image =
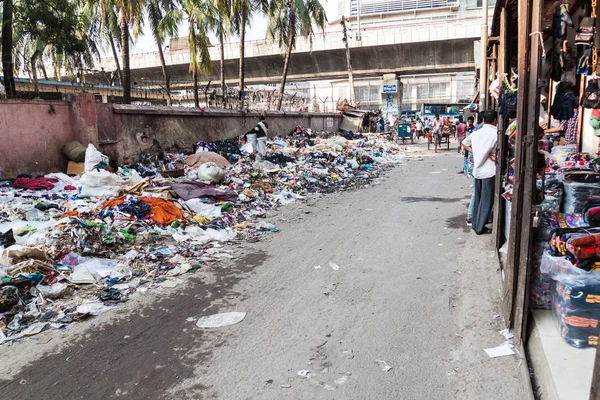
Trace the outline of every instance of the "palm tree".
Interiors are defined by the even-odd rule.
[[[214,19],[215,25],[210,28],[216,33],[219,40],[220,50],[220,82],[223,99],[223,106],[225,106],[227,102],[227,90],[225,80],[224,57],[225,59],[224,50],[225,38],[233,30],[232,20],[230,13],[230,4],[229,0],[213,0],[214,14]]]
[[[165,89],[167,93],[167,102],[170,107],[171,104],[170,77],[168,74],[163,49],[164,43],[167,36],[176,36],[178,31],[178,22],[174,12],[176,8],[176,0],[148,0],[147,9],[148,17],[152,33],[158,48],[161,64],[163,76],[165,83]]]
[[[209,51],[209,40],[206,27],[215,26],[214,18],[216,13],[212,3],[207,0],[181,0],[182,9],[174,14],[175,20],[179,20],[185,13],[185,18],[188,24],[188,44],[190,56],[190,70],[193,80],[194,102],[196,108],[199,108],[198,85],[198,73],[203,72],[209,75],[212,66]]]
[[[267,38],[271,40],[276,40],[279,46],[286,51],[280,91],[277,108],[277,112],[281,110],[285,86],[288,72],[291,53],[296,44],[297,35],[308,36],[312,47],[312,41],[314,34],[314,27],[322,29],[327,21],[324,9],[318,0],[271,0],[267,14],[268,16]]]
[[[141,22],[143,14],[144,4],[144,0],[100,0],[102,19],[104,19],[107,12],[113,12],[118,9],[121,42],[122,62],[122,74],[121,78],[123,90],[123,102],[128,105],[131,101],[131,82],[130,59],[129,51],[130,31],[132,27],[134,38],[141,32]]]
[[[8,98],[15,96],[14,68],[13,59],[13,0],[4,0],[3,2],[2,17],[2,63],[5,92]]]
[[[110,79],[110,84],[113,85],[117,77],[122,81],[118,50],[120,50],[120,41],[114,39],[120,37],[120,29],[118,11],[115,0],[111,0],[110,3],[105,0],[100,1],[96,0],[79,0],[85,2],[82,6],[83,13],[89,20],[90,32],[93,32],[98,45],[103,47],[107,45],[110,47],[115,63],[115,70]]]

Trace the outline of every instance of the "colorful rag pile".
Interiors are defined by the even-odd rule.
[[[54,184],[60,181],[54,178],[49,178],[41,177],[37,178],[27,177],[19,177],[13,182],[12,186],[17,189],[36,190],[40,190],[44,189],[46,190],[50,190],[54,188]]]
[[[153,197],[139,197],[136,200],[143,202],[151,207],[151,212],[145,216],[156,223],[164,226],[169,225],[175,221],[185,221],[182,210],[171,202],[164,199]],[[126,202],[127,196],[121,196],[107,201],[102,207],[102,209],[116,208]]]

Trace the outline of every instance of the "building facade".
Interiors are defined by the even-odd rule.
[[[351,54],[353,49],[368,45],[387,44],[392,33],[399,43],[421,43],[425,46],[432,41],[464,39],[472,39],[474,49],[479,39],[481,27],[482,0],[331,0],[326,5],[328,20],[326,34],[330,35],[341,30],[342,17],[347,20],[349,45]],[[403,86],[402,110],[404,114],[456,114],[465,106],[471,103],[476,93],[476,51],[464,55],[466,64],[471,64],[470,68],[460,68],[442,73],[405,74],[401,72],[395,72]],[[286,87],[286,92],[305,97],[308,108],[331,111],[344,99],[351,100],[350,88],[348,79],[337,79],[306,82],[297,82]],[[354,77],[355,98],[361,109],[380,109],[382,100],[382,83],[383,73],[373,72],[371,76]],[[491,0],[488,7],[493,8],[495,1]]]

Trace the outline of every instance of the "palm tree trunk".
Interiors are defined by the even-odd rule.
[[[126,7],[125,0],[121,0],[121,43],[123,67],[122,79],[123,95],[123,104],[131,104],[131,78],[130,69],[129,46],[129,24],[124,11]]]
[[[39,66],[43,74],[45,80],[48,80],[48,76],[47,71],[44,64],[42,60],[39,60]]]
[[[284,67],[282,76],[282,80],[280,88],[280,95],[278,100],[277,111],[281,111],[283,98],[288,71],[289,63],[291,56],[293,40],[294,33],[290,32],[288,40],[286,57],[285,58]]]
[[[193,85],[194,99],[194,103],[196,108],[199,108],[199,104],[198,85],[198,73],[195,71],[192,72],[193,80]]]
[[[2,55],[3,81],[7,98],[15,97],[16,92],[14,78],[14,70],[12,54],[13,50],[13,0],[4,0],[3,5],[2,45]]]
[[[245,70],[245,33],[247,21],[247,0],[242,0],[242,7],[240,19],[240,48],[239,71],[239,80],[240,100],[242,100],[242,91],[244,90],[245,82],[244,84]]]
[[[115,59],[116,73],[112,79],[113,83],[116,76],[117,75],[118,75],[120,80],[122,80],[122,76],[118,54],[114,42],[113,36],[109,29],[107,28],[108,37],[109,39],[113,55],[114,61]]]
[[[162,43],[157,43],[158,45],[159,55],[160,57],[163,76],[165,83],[165,87],[167,94],[167,105],[170,106],[172,105],[171,95],[170,88],[170,76],[168,75],[167,68],[162,47]]]
[[[35,98],[39,98],[39,90],[37,72],[37,59],[39,54],[39,50],[35,50],[31,58],[31,65],[32,79],[34,88],[34,92]]]
[[[225,55],[224,54],[224,40],[223,27],[221,23],[219,35],[220,47],[220,71],[221,87],[223,108],[225,108],[227,101],[227,97],[225,80],[224,59]]]

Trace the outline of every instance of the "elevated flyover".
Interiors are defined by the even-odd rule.
[[[357,42],[353,36],[349,41],[355,76],[371,76],[392,73],[403,75],[472,71],[475,67],[474,54],[474,44],[480,34],[480,20],[476,18],[446,18],[417,23],[362,30],[362,40]],[[304,37],[298,38],[296,48],[292,54],[288,77],[289,82],[298,81],[345,78],[347,74],[345,50],[341,30],[315,35],[312,42]],[[283,69],[282,51],[276,44],[265,41],[249,41],[246,46],[246,84],[265,84],[279,82]],[[131,54],[132,79],[140,85],[162,84],[162,74],[159,53]],[[165,58],[174,87],[188,87],[190,82],[188,48],[165,50]],[[225,74],[227,83],[235,85],[238,79],[239,43],[225,43]],[[215,84],[219,79],[219,46],[213,46],[210,50],[213,67],[211,76],[201,76],[200,80],[204,83],[211,81]],[[105,71],[115,71],[115,64],[113,58],[103,58],[97,66]],[[96,76],[96,79],[106,81],[105,77]]]

